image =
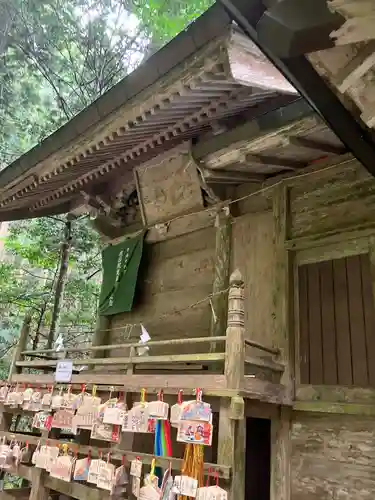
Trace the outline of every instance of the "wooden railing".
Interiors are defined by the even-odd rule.
[[[151,354],[138,356],[137,349],[143,346],[137,342],[130,342],[97,346],[69,347],[59,351],[52,349],[26,350],[29,320],[25,321],[15,355],[9,379],[14,382],[26,382],[40,384],[53,382],[53,376],[44,372],[54,370],[60,358],[72,358],[75,368],[88,367],[91,373],[77,371],[73,378],[73,382],[80,383],[85,379],[95,384],[105,376],[106,384],[115,386],[129,384],[134,390],[142,388],[143,379],[139,374],[147,370],[155,375],[160,371],[171,371],[183,373],[188,368],[190,376],[197,372],[203,378],[201,384],[207,388],[219,390],[228,388],[227,373],[233,367],[241,379],[237,389],[247,391],[250,384],[249,377],[254,376],[268,382],[279,382],[284,369],[283,365],[278,362],[279,350],[245,338],[244,313],[244,283],[241,275],[237,270],[231,277],[228,298],[228,319],[226,335],[162,340],[152,340],[147,343]],[[153,354],[153,349],[168,348],[193,348],[207,344],[207,352],[157,355]],[[119,350],[128,350],[127,355],[118,357],[114,356],[104,357],[105,352],[113,353]],[[113,367],[117,371],[103,374],[103,367]],[[173,381],[165,377],[165,385],[169,386]],[[132,382],[125,374],[131,370]],[[188,388],[195,387],[195,377]],[[44,373],[28,373],[30,369]],[[140,386],[133,383],[139,377]],[[254,355],[254,351],[258,351],[260,355]],[[94,357],[99,353],[102,357]],[[251,347],[251,354],[247,352]]]
[[[84,384],[88,390],[94,384],[98,393],[104,399],[110,391],[124,392],[126,399],[130,401],[145,387],[150,397],[162,388],[166,396],[174,395],[174,402],[180,389],[188,396],[198,387],[203,390],[204,397],[211,405],[213,411],[219,413],[217,440],[217,447],[212,454],[217,458],[216,463],[205,463],[205,469],[215,471],[229,486],[231,500],[244,497],[244,472],[245,452],[244,447],[246,398],[281,405],[291,405],[287,391],[279,382],[284,367],[276,361],[279,353],[276,349],[245,339],[244,312],[244,285],[241,275],[237,272],[231,276],[228,298],[228,320],[225,335],[194,338],[159,340],[147,342],[151,355],[138,357],[136,350],[143,345],[133,342],[111,345],[81,347],[68,347],[58,353],[53,349],[30,350],[26,349],[30,320],[25,321],[15,353],[9,378],[11,384],[28,384],[42,387],[54,384],[54,374],[45,371],[54,369],[59,359],[71,356],[75,367],[88,366],[87,370],[73,372],[71,381],[73,389]],[[112,460],[120,462],[124,455],[129,459],[139,456],[145,464],[151,464],[153,456],[133,449],[132,445],[125,447],[121,444],[114,447],[105,444],[101,447],[89,445],[78,438],[61,439],[44,431],[41,436],[36,433],[22,433],[11,427],[12,416],[28,414],[23,409],[0,406],[4,416],[0,436],[35,445],[39,442],[59,445],[67,443],[82,457],[90,451],[93,457],[111,451]],[[69,483],[44,475],[41,470],[21,464],[14,473],[32,482],[31,499],[47,498],[50,489],[79,499],[103,500],[105,493],[75,482]],[[187,354],[152,355],[153,348],[207,345],[207,352]],[[158,458],[157,462],[162,467],[171,465],[174,470],[180,470],[182,463],[181,458]],[[94,357],[95,353],[113,351],[126,348],[129,352],[125,357]],[[116,368],[117,372],[100,371],[111,366]],[[262,356],[254,356],[253,350],[258,350]],[[153,372],[144,373],[146,365]],[[72,357],[85,353],[86,357]],[[246,352],[251,347],[251,355]]]

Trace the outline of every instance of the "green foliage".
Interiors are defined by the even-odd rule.
[[[145,58],[165,44],[212,4],[211,0],[17,0],[8,3],[9,15],[14,19],[7,42],[7,47],[0,60],[0,168],[5,166],[49,134],[104,93],[136,67]]]
[[[9,261],[0,263],[0,340],[3,347],[0,351],[0,358],[8,352],[18,335],[24,317],[27,311],[33,313],[33,334],[38,328],[46,334],[51,320],[57,271],[60,263],[60,251],[63,235],[64,221],[50,218],[41,218],[32,220],[15,222],[10,227],[9,234],[5,241],[5,247]],[[80,325],[86,331],[92,331],[96,320],[96,313],[101,274],[97,273],[93,278],[87,279],[101,267],[100,247],[97,234],[90,226],[87,218],[72,221],[72,237],[67,280],[60,320],[63,330],[70,326]],[[41,344],[45,343],[45,337],[41,336]],[[76,341],[78,337],[73,335],[71,340]]]
[[[146,36],[150,42],[149,52],[153,52],[161,47],[182,31],[193,21],[213,4],[214,0],[203,0],[199,1],[195,0],[190,1],[186,0],[126,0],[128,8],[136,17],[140,22],[140,28],[144,36]]]
[[[138,65],[182,30],[211,4],[211,0],[13,0],[7,4],[6,21],[10,27],[8,39],[0,38],[0,170],[36,144],[103,94]],[[45,218],[12,223],[5,245],[9,258],[0,265],[0,379],[7,373],[9,360],[7,356],[18,335],[26,311],[32,310],[35,330],[48,327],[51,317],[54,289],[59,261],[63,225],[59,220]],[[65,297],[60,324],[71,325],[81,324],[91,330],[95,320],[100,274],[88,279],[100,266],[100,248],[97,236],[90,228],[87,219],[73,221],[73,235]],[[71,341],[79,341],[77,334],[72,334]]]

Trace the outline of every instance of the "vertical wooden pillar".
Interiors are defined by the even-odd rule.
[[[5,413],[3,411],[0,415],[0,430],[3,431],[9,431],[11,427],[12,423],[12,419],[13,415],[9,413]],[[0,497],[4,487],[4,481],[5,471],[1,469],[0,474]]]
[[[111,321],[110,316],[98,316],[97,323],[95,331],[92,342],[92,345],[95,346],[105,345],[110,336]],[[92,358],[99,358],[106,357],[106,351],[101,351],[97,350],[92,352]],[[89,365],[92,367],[95,365]]]
[[[49,496],[49,489],[44,486],[44,476],[47,474],[44,470],[34,467],[33,466],[32,471],[31,490],[29,500],[48,500]]]
[[[244,418],[234,420],[232,412],[230,398],[222,398],[220,406],[218,446],[218,464],[232,466],[232,479],[229,500],[245,499],[245,460],[246,422]],[[244,326],[244,283],[240,271],[235,271],[230,278],[230,285],[228,299],[228,320],[226,346],[225,372],[227,388],[238,392],[244,384],[244,372],[245,348],[244,341],[245,337]],[[235,405],[239,404],[238,398]]]
[[[290,500],[291,496],[290,486],[291,476],[290,466],[291,454],[291,420],[292,410],[289,408],[280,408],[280,415],[278,419],[273,419],[271,423],[271,489],[270,500]]]
[[[294,376],[295,370],[294,357],[294,319],[293,308],[294,304],[293,277],[293,255],[285,247],[285,243],[289,236],[290,211],[289,194],[289,189],[286,185],[282,184],[275,188],[273,199],[274,233],[274,246],[276,266],[275,271],[273,295],[274,308],[273,341],[274,346],[280,348],[280,356],[285,368],[281,381],[287,388],[290,397],[294,398],[295,386]],[[289,408],[281,408],[279,418],[272,420],[271,425],[272,444],[271,463],[271,500],[290,500],[290,437],[291,413]]]
[[[214,279],[212,293],[212,304],[213,312],[211,320],[210,334],[212,337],[225,335],[227,319],[227,293],[224,291],[228,290],[230,269],[231,241],[231,219],[229,207],[223,207],[217,214],[215,224],[216,233]],[[212,343],[209,350],[214,353],[216,349],[216,344]]]
[[[21,360],[22,357],[21,352],[26,350],[27,343],[30,331],[31,315],[28,313],[25,317],[23,324],[21,328],[20,335],[17,345],[15,348],[11,365],[8,376],[8,381],[11,381],[13,374],[20,373],[22,368],[16,366],[16,363]]]
[[[289,201],[289,189],[286,185],[282,184],[275,188],[273,200],[274,233],[275,273],[273,287],[274,320],[273,325],[273,342],[274,346],[280,348],[280,353],[281,360],[285,365],[285,370],[281,381],[288,389],[291,398],[294,394],[294,343],[293,306],[294,302],[293,297],[293,277],[292,254],[285,247],[285,242],[288,237],[290,212]]]
[[[31,488],[29,500],[49,500],[49,495],[50,489],[44,486],[44,479],[47,473],[44,469],[40,469],[33,466],[31,474],[32,474],[31,481]],[[47,440],[50,435],[50,431],[44,429],[41,434],[42,440]],[[59,431],[58,429],[54,429],[55,431]]]
[[[26,314],[22,325],[18,342],[14,350],[12,361],[8,375],[8,381],[11,382],[14,374],[21,373],[22,369],[21,367],[17,367],[16,364],[18,361],[22,360],[22,351],[26,350],[30,331],[30,326],[32,318],[30,314]],[[5,431],[10,431],[13,421],[12,415],[8,413],[2,413],[1,416],[0,426],[0,430]],[[0,471],[0,491],[2,491],[4,484],[4,471]],[[17,432],[17,428],[21,415],[17,415],[14,422],[14,432]],[[24,480],[21,482],[24,483]]]

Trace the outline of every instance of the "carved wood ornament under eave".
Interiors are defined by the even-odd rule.
[[[140,205],[144,225],[149,226],[167,220],[184,213],[188,213],[204,208],[200,181],[196,165],[192,157],[190,143],[184,143],[165,154],[159,156],[135,169],[135,174]]]

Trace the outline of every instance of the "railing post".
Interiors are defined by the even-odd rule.
[[[221,398],[219,421],[218,456],[218,463],[232,467],[232,479],[229,500],[245,499],[245,457],[246,421],[244,417],[244,401],[242,397],[232,397],[232,401],[228,398]],[[226,379],[227,388],[236,391],[240,391],[244,382],[245,347],[244,342],[245,335],[244,320],[244,283],[241,273],[237,270],[231,274],[228,298],[228,318],[226,334],[226,351],[224,372]],[[236,411],[237,415],[233,415],[233,406],[237,408],[242,405],[242,411]]]
[[[240,270],[235,270],[230,277],[230,285],[228,297],[228,317],[226,333],[226,354],[224,371],[227,381],[227,387],[231,389],[240,389],[244,379],[245,351],[245,328],[244,321],[245,317],[244,304],[244,282]]]
[[[32,319],[30,314],[26,314],[23,324],[21,328],[20,335],[18,342],[14,350],[12,361],[8,376],[8,381],[11,381],[13,375],[21,372],[22,368],[16,366],[16,363],[21,360],[22,356],[21,354],[26,348],[30,330],[31,319]]]
[[[111,320],[111,316],[98,316],[95,330],[92,342],[92,346],[98,346],[108,344],[107,340],[110,336]],[[99,358],[106,357],[108,351],[103,351],[95,350],[97,351],[92,351],[91,356],[93,358]],[[93,369],[93,365],[89,365],[89,370]]]
[[[212,292],[212,300],[211,302],[213,311],[210,328],[210,336],[215,337],[225,335],[225,331],[227,318],[227,294],[229,282],[231,246],[231,216],[228,206],[220,209],[216,216],[215,224],[216,238],[215,249],[214,278]],[[210,352],[216,352],[216,343],[212,342],[210,346]]]

